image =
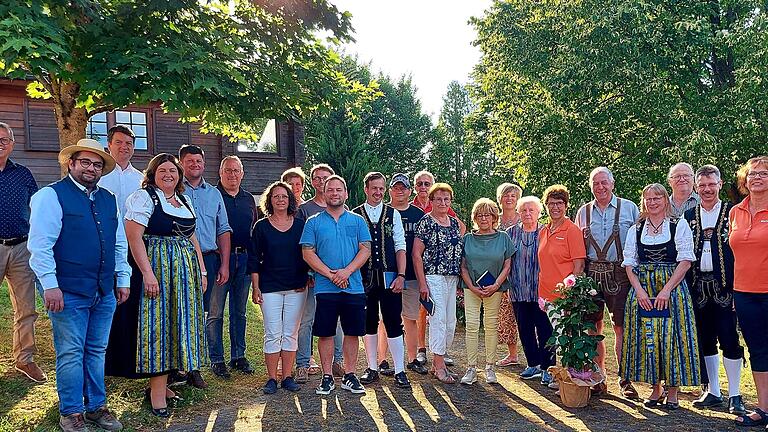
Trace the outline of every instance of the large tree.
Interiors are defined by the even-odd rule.
[[[423,167],[423,150],[432,139],[432,125],[429,117],[422,113],[421,105],[410,77],[404,76],[394,79],[382,73],[373,74],[370,64],[363,64],[353,57],[344,57],[342,67],[348,79],[379,90],[376,98],[358,106],[344,105],[327,114],[311,115],[305,126],[308,164],[323,162],[328,163],[349,183],[349,205],[356,205],[363,202],[362,179],[368,171],[380,171],[389,178],[395,172],[413,173]]]
[[[0,76],[36,80],[28,89],[31,96],[53,98],[61,146],[71,145],[84,136],[88,118],[93,114],[129,105],[161,101],[166,110],[181,112],[184,119],[202,121],[203,130],[238,137],[251,137],[256,130],[251,126],[262,118],[300,118],[321,111],[369,90],[348,80],[338,69],[338,57],[328,46],[349,39],[350,15],[324,0],[5,0],[0,6]],[[329,35],[324,41],[317,38],[320,33]]]
[[[764,151],[768,135],[768,80],[768,41],[765,2],[744,0],[680,1],[602,1],[508,0],[495,2],[482,18],[473,20],[482,57],[474,72],[473,94],[488,127],[489,137],[497,153],[522,182],[539,194],[550,183],[566,183],[581,201],[591,198],[585,181],[591,168],[606,164],[616,172],[618,191],[634,199],[644,184],[664,181],[667,168],[676,161],[687,161],[693,164],[716,163],[730,177],[740,161]]]

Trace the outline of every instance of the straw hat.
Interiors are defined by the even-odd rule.
[[[60,164],[66,166],[74,153],[84,151],[95,153],[99,155],[104,160],[104,166],[102,170],[102,176],[108,174],[115,168],[116,164],[115,160],[109,153],[105,152],[102,146],[98,141],[91,139],[80,139],[76,145],[71,145],[64,148],[59,152],[58,159]]]

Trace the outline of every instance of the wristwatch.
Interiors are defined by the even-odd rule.
[[[402,273],[398,273],[397,276],[398,277],[402,277],[404,280],[406,277],[406,275]]]

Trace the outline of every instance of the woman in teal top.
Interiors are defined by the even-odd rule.
[[[461,274],[464,290],[466,326],[466,345],[468,361],[468,368],[460,383],[470,385],[477,381],[478,341],[481,307],[484,307],[484,317],[486,361],[485,376],[487,383],[497,383],[497,378],[494,369],[498,339],[497,325],[498,321],[498,313],[504,292],[509,289],[508,276],[511,264],[511,258],[515,251],[514,246],[508,234],[498,229],[500,219],[498,206],[492,200],[481,198],[475,202],[472,212],[472,218],[475,230],[464,236],[464,248],[461,266]]]

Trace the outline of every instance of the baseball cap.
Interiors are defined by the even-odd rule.
[[[402,173],[398,173],[394,174],[389,184],[390,189],[393,186],[398,183],[402,183],[406,188],[410,189],[411,187],[408,176]]]

